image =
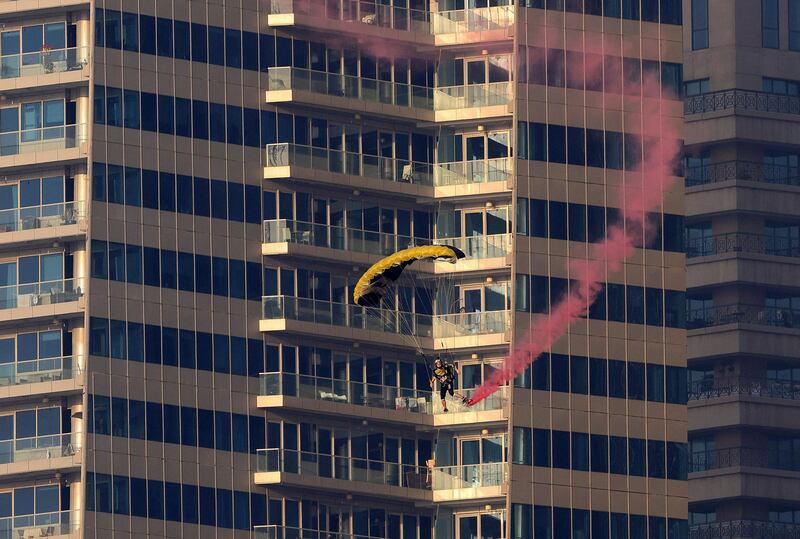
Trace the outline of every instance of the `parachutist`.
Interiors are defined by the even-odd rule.
[[[449,391],[450,396],[455,396],[454,388],[455,376],[461,374],[455,364],[445,363],[438,355],[434,363],[433,376],[430,381],[430,386],[433,390],[434,382],[438,381],[440,386],[440,397],[443,409],[443,412],[448,412],[446,401],[446,395]],[[463,401],[464,397],[459,394],[458,397]]]

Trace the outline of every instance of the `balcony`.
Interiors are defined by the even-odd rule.
[[[410,247],[436,244],[453,246],[462,250],[467,256],[455,265],[444,262],[435,264],[433,268],[423,265],[415,270],[430,270],[446,272],[464,270],[473,261],[505,257],[511,253],[512,243],[512,234],[489,235],[454,238],[429,239],[392,234],[290,220],[279,219],[264,221],[264,243],[261,254],[268,255],[293,254],[344,261],[339,250],[373,256],[352,256],[347,258],[347,262],[372,263],[379,257],[383,257]],[[330,249],[338,252],[324,253],[318,249]]]
[[[0,167],[11,167],[67,161],[76,161],[87,155],[88,126],[84,124],[80,124],[0,133]]]
[[[688,394],[689,400],[704,400],[735,396],[746,396],[788,400],[800,400],[800,383],[790,381],[761,378],[740,377],[732,379],[727,379],[719,381],[712,380],[702,381],[690,384]]]
[[[433,90],[433,109],[437,111],[458,111],[458,119],[463,119],[475,117],[502,116],[509,114],[507,105],[513,102],[513,83],[509,81],[481,84],[472,84],[448,87],[438,87]],[[490,107],[499,107],[499,110],[482,111],[478,113],[469,111],[466,109],[482,109]]]
[[[701,472],[733,467],[750,467],[774,469],[790,471],[800,471],[800,458],[789,452],[780,452],[766,449],[742,447],[733,447],[702,452],[695,452],[690,455],[689,472]]]
[[[800,328],[800,311],[795,311],[791,309],[741,304],[733,304],[729,305],[715,306],[706,308],[689,310],[687,314],[687,330],[731,324],[750,324],[795,329]]]
[[[357,492],[367,495],[421,501],[430,500],[431,476],[428,468],[392,462],[369,460],[352,457],[276,448],[258,450],[255,483],[261,485],[273,485],[278,484],[302,488],[319,489],[347,492]]]
[[[513,159],[509,157],[491,159],[441,163],[435,164],[433,170],[433,184],[436,188],[436,196],[462,196],[472,194],[492,194],[510,191],[510,183],[513,179]]]
[[[80,520],[79,515],[72,516],[70,511],[47,513],[38,513],[22,516],[9,517],[0,519],[0,539],[36,539],[46,537],[56,539],[60,537],[77,537],[80,530],[79,524]]]
[[[67,83],[74,83],[88,78],[88,73],[81,73],[89,62],[89,47],[73,47],[72,48],[56,49],[2,56],[0,60],[0,88],[6,91],[21,88],[35,86],[39,87],[50,84]],[[75,76],[63,76],[64,73],[75,73]],[[22,80],[30,77],[36,78],[26,80]]]
[[[489,346],[507,343],[511,316],[509,311],[495,311],[453,314],[432,316],[378,308],[367,308],[355,305],[281,295],[262,297],[263,318],[260,322],[261,332],[286,331],[317,335],[323,334],[339,339],[376,340],[393,345],[430,349],[451,349],[463,346]],[[347,332],[341,328],[354,330]]]
[[[264,179],[287,179],[326,184],[330,186],[348,189],[361,189],[382,192],[391,192],[393,196],[420,197],[433,197],[433,165],[405,160],[285,143],[267,144],[267,163],[264,170]]]
[[[715,522],[707,524],[693,525],[689,527],[689,539],[797,539],[800,535],[800,525],[774,522],[750,520],[734,520],[730,521]]]
[[[77,436],[74,439],[71,433],[25,438],[18,438],[14,440],[0,441],[0,465],[5,465],[40,460],[47,460],[76,455],[81,450]]]
[[[778,95],[761,91],[756,91],[737,89],[727,89],[685,98],[684,103],[684,115],[690,115],[723,111],[746,112],[761,112],[800,115],[800,99],[796,96]]]
[[[86,228],[84,222],[86,218],[85,202],[80,201],[73,201],[37,206],[0,210],[0,240],[5,247],[20,243],[58,239],[62,240],[68,238],[85,236]]]
[[[255,539],[384,539],[371,536],[342,532],[338,532],[309,529],[278,525],[260,525],[254,527],[254,533]]]
[[[766,163],[737,160],[715,163],[697,167],[687,167],[685,173],[685,183],[687,187],[737,180],[775,184],[781,185],[800,186],[800,170],[796,167],[767,164]]]
[[[436,12],[430,14],[431,23],[430,31],[435,37],[436,45],[457,44],[496,41],[512,39],[515,19],[514,5],[502,5],[498,6]]]
[[[741,232],[736,232],[689,240],[686,245],[686,257],[690,258],[731,253],[749,253],[796,258],[800,257],[800,241],[796,238],[781,237]]]
[[[346,109],[360,112],[426,121],[433,121],[433,89],[400,83],[291,67],[274,67],[269,69],[266,99],[267,103],[296,102],[311,106],[321,106]]]
[[[504,462],[485,463],[468,465],[436,467],[432,472],[432,485],[435,502],[443,502],[504,497],[507,491],[506,486],[508,482],[508,463]]]
[[[448,413],[444,413],[438,395],[430,390],[412,389],[289,373],[261,373],[258,406],[262,408],[284,408],[336,415],[347,415],[357,417],[368,415],[373,419],[425,425],[434,427],[455,424],[500,421],[506,417],[505,409],[508,403],[508,386],[503,386],[495,393],[470,408],[455,399],[450,399]],[[474,393],[475,389],[459,389],[458,392],[468,398]]]
[[[429,15],[427,11],[410,9],[396,6],[383,5],[372,2],[354,2],[347,0],[317,1],[271,0],[268,18],[269,27],[288,26],[298,26],[317,31],[355,33],[365,36],[404,41],[414,41],[424,44],[432,44],[430,33]]]

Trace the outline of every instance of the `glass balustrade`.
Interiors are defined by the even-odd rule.
[[[437,111],[450,110],[459,110],[469,108],[505,105],[511,102],[513,98],[513,90],[511,81],[480,84],[475,84],[447,87],[436,87],[433,94],[433,109]]]
[[[433,170],[433,184],[440,187],[458,185],[507,181],[513,173],[512,163],[513,159],[509,157],[493,158],[494,159],[440,163],[435,164]]]
[[[256,539],[385,539],[372,536],[342,532],[338,532],[308,529],[278,525],[262,525],[254,527],[254,534]]]
[[[4,464],[54,458],[73,455],[78,452],[80,448],[77,436],[73,437],[72,433],[67,433],[9,440],[0,441],[0,463]]]
[[[349,0],[334,0],[325,2],[301,0],[271,0],[270,5],[270,15],[291,14],[297,14],[324,17],[329,19],[360,23],[383,28],[391,28],[396,30],[429,33],[429,19],[427,11],[410,9],[398,6],[383,5],[370,2],[356,2]]]
[[[266,320],[289,319],[313,323],[384,332],[415,337],[449,338],[483,334],[502,333],[509,329],[511,311],[466,312],[444,315],[425,315],[379,308],[368,308],[355,305],[283,295],[275,295],[262,297],[263,316]]]
[[[6,386],[73,379],[81,373],[78,357],[65,356],[21,361],[0,364],[0,387]]]
[[[295,90],[384,104],[433,110],[433,88],[423,87],[400,83],[291,67],[271,67],[268,73],[268,91]]]
[[[60,512],[40,513],[10,517],[0,518],[0,539],[22,539],[60,536],[68,536],[79,531],[80,518],[73,518],[69,510]]]
[[[453,246],[463,251],[468,258],[476,259],[502,257],[511,252],[512,240],[511,234],[488,235],[454,238],[445,238],[431,239],[392,234],[290,220],[280,219],[264,221],[264,243],[292,243],[385,256],[409,247],[435,244]]]
[[[0,79],[8,79],[72,71],[81,69],[89,62],[89,47],[73,47],[60,49],[46,49],[35,52],[6,55],[0,57]]]
[[[514,23],[514,6],[510,5],[495,6],[436,12],[430,13],[431,26],[430,30],[433,35],[454,34],[495,30],[511,27]]]
[[[365,459],[345,456],[276,448],[259,449],[257,453],[257,472],[279,472],[366,483],[420,489],[430,489],[430,474],[427,468],[415,465]]]
[[[375,156],[287,143],[267,144],[267,167],[278,167],[293,166],[340,174],[345,174],[379,180],[429,186],[433,185],[433,164],[414,162],[407,160]]]
[[[508,480],[508,465],[504,462],[494,462],[466,465],[437,467],[432,469],[432,480],[433,490],[448,490],[500,486]]]
[[[30,153],[52,151],[76,148],[88,140],[88,130],[86,125],[80,124],[76,125],[68,125],[18,131],[0,132],[0,156],[22,155]]]
[[[260,373],[260,396],[287,396],[391,410],[405,411],[426,414],[444,414],[438,394],[429,390],[404,388],[290,373]],[[450,413],[467,412],[479,412],[502,409],[508,401],[508,386],[502,386],[498,391],[471,407],[462,404],[456,399],[448,396]],[[456,392],[468,399],[474,394],[475,388],[457,389]]]
[[[0,309],[6,309],[55,304],[76,301],[83,296],[83,279],[75,278],[0,287]]]
[[[0,210],[0,232],[11,232],[25,230],[37,229],[74,224],[86,217],[84,203],[80,201],[73,201],[37,206]]]

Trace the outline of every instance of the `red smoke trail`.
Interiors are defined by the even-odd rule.
[[[641,115],[640,123],[632,129],[626,125],[626,133],[636,133],[642,142],[643,152],[639,168],[634,172],[626,171],[626,181],[619,204],[624,219],[623,224],[610,227],[606,239],[592,245],[587,260],[573,260],[569,262],[569,276],[573,281],[568,294],[552,307],[550,313],[537,319],[528,334],[484,383],[474,393],[470,404],[476,403],[493,393],[502,385],[514,379],[569,330],[570,325],[586,315],[588,308],[596,299],[607,276],[620,270],[624,261],[634,253],[636,247],[641,246],[655,233],[655,229],[647,217],[648,213],[659,209],[676,180],[673,171],[681,150],[680,133],[673,118],[668,118],[665,111],[676,107],[664,93],[657,76],[644,72],[642,82],[633,84],[625,80],[625,95],[622,101],[626,117]],[[566,66],[567,72],[571,68],[584,70],[586,78],[602,76],[602,59],[592,60],[586,55],[586,66]],[[591,48],[587,43],[586,50],[603,51],[602,47]]]

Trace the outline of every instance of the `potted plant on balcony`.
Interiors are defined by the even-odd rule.
[[[52,55],[53,47],[45,43],[40,49],[41,57],[41,65],[43,66],[45,73],[52,73],[54,70],[54,61]]]

